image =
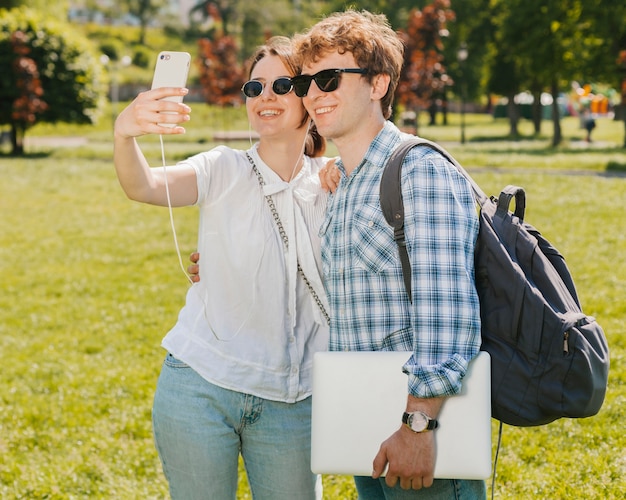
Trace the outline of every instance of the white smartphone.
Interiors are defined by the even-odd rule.
[[[186,87],[191,59],[190,53],[185,52],[167,51],[163,51],[158,54],[153,77],[152,89],[164,87]],[[163,99],[174,102],[182,102],[184,96],[171,96]],[[160,123],[159,125],[167,127],[174,127],[174,124]]]

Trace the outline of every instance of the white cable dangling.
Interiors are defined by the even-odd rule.
[[[293,180],[298,166],[301,160],[303,161],[305,149],[306,149],[306,144],[309,132],[313,121],[309,118],[306,132],[304,136],[304,140],[301,148],[300,153],[297,159],[288,182],[289,184]]]
[[[175,226],[167,176],[167,168],[165,159],[164,146],[162,135],[160,135],[161,152],[167,201],[169,211],[170,221],[175,246],[180,266],[187,280],[192,285],[194,284],[191,278],[188,274],[184,266],[177,238],[176,230]],[[240,325],[236,330],[234,334],[227,338],[220,337],[207,316],[207,304],[205,296],[198,296],[203,304],[204,316],[207,322],[209,328],[215,339],[221,342],[229,342],[239,335],[248,321],[253,311],[251,307],[248,314],[242,321]],[[256,292],[252,299],[254,304],[256,301]],[[259,261],[259,268],[263,260],[262,257]],[[258,268],[254,274],[258,274]],[[195,290],[199,293],[199,289]]]
[[[250,121],[248,121],[248,126],[249,138],[250,148],[252,148],[253,144],[252,134],[252,130]]]
[[[191,278],[188,274],[184,266],[178,242],[174,220],[172,207],[167,176],[167,170],[165,158],[163,138],[161,134],[159,136],[160,140],[161,152],[165,186],[168,207],[169,211],[170,223],[173,235],[174,242],[180,266],[187,280],[190,284],[194,284]]]

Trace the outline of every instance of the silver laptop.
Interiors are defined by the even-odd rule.
[[[410,358],[411,352],[317,352],[314,357],[312,413],[312,469],[313,473],[371,476],[372,464],[382,442],[399,428],[407,399],[407,377],[402,371],[402,366]],[[485,479],[491,475],[491,445],[490,358],[488,353],[482,351],[471,363],[464,379],[461,394],[447,399],[439,415],[439,427],[435,432],[437,455],[434,474],[436,478]]]

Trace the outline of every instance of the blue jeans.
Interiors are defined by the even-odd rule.
[[[235,500],[237,491],[239,454],[243,458],[253,499],[284,500],[321,498],[321,479],[312,473],[310,465],[311,398],[292,404],[271,401],[218,387],[206,381],[187,365],[168,354],[164,362],[157,386],[153,408],[153,425],[156,445],[173,499]]]
[[[418,490],[404,490],[400,487],[399,480],[395,488],[391,488],[386,485],[384,478],[374,479],[370,477],[362,476],[354,477],[358,493],[359,500],[420,500],[424,499],[433,500],[484,500],[486,497],[486,489],[485,482],[481,480],[459,480],[435,479],[431,487]]]

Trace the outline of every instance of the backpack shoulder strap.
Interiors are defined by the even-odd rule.
[[[411,268],[406,247],[406,243],[404,231],[404,209],[401,188],[401,168],[407,154],[412,148],[424,143],[425,140],[416,137],[402,142],[393,152],[382,174],[380,184],[380,202],[382,211],[386,221],[394,228],[394,239],[398,247],[401,262],[405,288],[410,301],[412,301],[411,282]]]
[[[411,285],[411,268],[407,250],[404,229],[404,209],[401,188],[401,171],[404,160],[409,151],[416,146],[426,146],[438,152],[454,165],[461,174],[471,183],[477,203],[482,207],[487,200],[487,196],[458,162],[447,151],[437,144],[419,137],[414,137],[401,142],[395,149],[390,157],[381,177],[380,186],[380,203],[383,214],[386,220],[394,229],[394,239],[398,247],[402,268],[405,287],[410,300],[412,300]]]

